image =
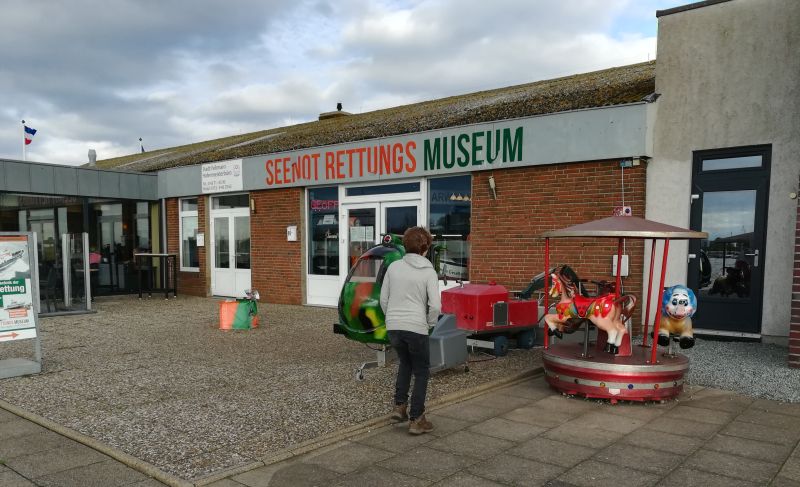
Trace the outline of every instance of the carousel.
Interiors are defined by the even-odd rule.
[[[694,345],[690,318],[696,309],[696,300],[691,289],[681,285],[664,288],[670,240],[705,239],[708,234],[630,216],[614,216],[545,233],[545,282],[544,309],[549,311],[544,317],[547,330],[544,337],[543,363],[547,381],[554,388],[565,394],[619,401],[658,401],[672,398],[681,393],[689,363],[688,358],[672,350],[674,342],[684,349]],[[562,238],[608,238],[617,240],[615,282],[582,280],[567,264],[550,268],[550,240]],[[643,329],[643,344],[634,346],[631,341],[631,318],[637,301],[635,297],[622,291],[623,246],[628,239],[651,240],[651,247]],[[561,340],[564,335],[583,329],[583,343],[567,343]],[[660,253],[660,279],[655,290],[653,284],[655,261]],[[651,314],[651,302],[654,290],[658,297],[656,309]],[[590,333],[596,328],[594,346],[590,346]],[[648,329],[652,329],[653,340],[648,344]],[[550,297],[559,299],[552,307],[549,302]],[[667,348],[659,355],[659,345]]]

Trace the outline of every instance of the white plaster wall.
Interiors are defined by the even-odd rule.
[[[689,226],[692,152],[698,150],[764,144],[772,144],[772,158],[768,215],[762,335],[788,336],[796,202],[787,195],[797,189],[800,176],[800,11],[799,0],[734,0],[660,17],[659,24],[655,90],[662,95],[655,104],[657,115],[652,126],[653,150],[647,173],[647,218],[684,227]],[[672,242],[667,277],[667,283],[686,282],[687,242]]]

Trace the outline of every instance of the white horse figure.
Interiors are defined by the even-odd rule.
[[[549,334],[561,337],[566,326],[574,327],[584,320],[588,320],[598,328],[606,332],[608,337],[604,350],[612,354],[617,354],[627,329],[624,323],[631,315],[636,303],[635,297],[631,295],[624,295],[617,297],[616,293],[611,292],[591,297],[581,295],[578,291],[580,282],[574,271],[564,264],[551,274],[552,284],[549,293],[551,297],[556,298],[560,296],[560,301],[555,305],[556,314],[546,314],[544,319],[547,324]]]

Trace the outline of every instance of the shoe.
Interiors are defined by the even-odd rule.
[[[563,338],[563,334],[560,330],[556,329],[549,329],[548,327],[548,336],[555,336],[560,339],[561,338]]]
[[[680,338],[679,343],[681,349],[686,349],[694,347],[695,341],[694,337],[691,337],[685,336]]]
[[[666,335],[659,334],[658,339],[658,344],[661,346],[669,346],[670,342],[670,336]]]
[[[423,415],[418,418],[410,421],[409,426],[409,433],[413,435],[420,435],[432,431],[434,428],[433,424],[426,419],[424,415]]]
[[[611,343],[607,342],[604,347],[604,352],[609,353],[611,353],[611,347],[613,346]]]
[[[403,404],[397,405],[396,404],[391,415],[391,419],[400,422],[406,422],[409,418],[407,412],[407,406],[408,408],[407,402]]]

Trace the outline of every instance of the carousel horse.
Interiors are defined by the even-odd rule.
[[[659,330],[658,344],[662,346],[669,346],[670,334],[680,335],[679,344],[682,349],[693,348],[695,340],[693,336],[692,322],[691,318],[695,314],[697,307],[697,299],[692,290],[682,285],[675,285],[664,291],[662,302],[662,317]]]
[[[549,291],[550,296],[554,298],[560,296],[560,300],[555,306],[556,314],[546,314],[544,319],[548,327],[548,334],[561,338],[566,327],[574,328],[582,322],[588,320],[599,329],[607,333],[608,339],[604,350],[608,353],[617,354],[623,338],[627,330],[623,322],[631,316],[636,300],[634,296],[628,295],[617,296],[609,287],[600,286],[598,296],[587,296],[583,294],[580,281],[574,271],[570,267],[563,265],[551,273],[552,285]]]

